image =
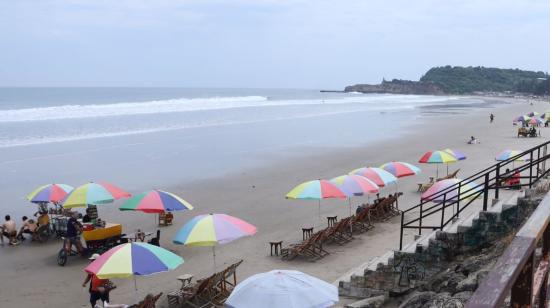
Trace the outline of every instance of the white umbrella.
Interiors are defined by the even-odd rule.
[[[262,307],[267,308],[286,307],[290,308],[294,307],[299,308],[321,308],[330,307],[339,300],[337,287],[326,282],[298,271],[290,270],[273,270],[273,271],[257,274],[250,277],[238,284],[232,292],[226,302],[227,306],[235,308],[248,308],[257,307],[261,303]]]

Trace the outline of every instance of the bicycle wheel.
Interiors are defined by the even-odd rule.
[[[57,258],[57,262],[59,266],[64,266],[66,264],[68,256],[67,257],[67,253],[63,247],[59,252]]]

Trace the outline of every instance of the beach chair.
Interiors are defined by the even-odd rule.
[[[200,308],[212,306],[212,305],[209,301],[205,301],[203,293],[211,286],[215,278],[216,274],[214,274],[209,277],[204,279],[199,280],[194,284],[172,293],[174,296],[176,292],[178,296],[178,301],[177,306],[169,306],[172,307],[186,307]],[[170,299],[169,302],[170,305]]]
[[[300,243],[296,244],[292,244],[286,247],[281,250],[281,255],[283,260],[291,260],[299,256],[304,257],[311,261],[315,261],[323,257],[329,253],[322,248],[322,239],[324,235],[324,230],[313,234],[313,235],[304,241]]]
[[[342,219],[333,227],[329,228],[325,234],[326,242],[335,243],[341,245],[347,243],[353,239],[351,232],[350,226],[351,220],[353,216]]]
[[[446,176],[441,178],[438,178],[437,181],[445,180],[448,179],[452,179],[456,178],[458,173],[460,170],[461,169],[457,169],[457,170]]]
[[[417,183],[418,187],[417,191],[422,193],[423,192],[427,191],[435,182],[433,177],[429,177],[429,182],[427,183]]]
[[[393,217],[393,212],[391,209],[392,199],[388,197],[386,197],[374,205],[371,210],[373,214],[373,219],[377,221],[385,221],[392,217]]]
[[[401,215],[401,211],[398,208],[398,198],[404,194],[401,192],[397,192],[397,193],[393,195],[391,205],[391,210],[394,214],[394,216],[396,216]]]
[[[135,304],[128,307],[130,308],[154,308],[156,307],[156,303],[163,293],[162,292],[156,295],[149,294],[141,301],[137,304]]]
[[[158,224],[161,226],[167,226],[172,224],[173,216],[173,214],[169,212],[160,212],[158,215]]]
[[[221,280],[217,285],[217,289],[219,289],[219,293],[210,301],[216,305],[222,306],[233,290],[237,284],[236,271],[237,267],[244,261],[241,260],[233,264],[232,264],[222,271]]]
[[[364,208],[361,212],[354,216],[353,217],[351,221],[352,227],[352,231],[358,231],[359,233],[366,232],[371,229],[375,227],[374,226],[371,222],[370,217],[370,207],[364,207]]]

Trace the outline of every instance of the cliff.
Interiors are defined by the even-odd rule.
[[[345,92],[379,93],[400,94],[426,94],[430,95],[447,94],[504,93],[509,93],[546,96],[550,94],[550,74],[539,71],[530,71],[515,69],[490,68],[478,66],[478,67],[443,66],[431,68],[418,81],[400,80],[384,81],[378,85],[360,84],[346,87]]]
[[[344,91],[347,92],[376,93],[403,94],[414,94],[433,95],[446,94],[441,88],[434,84],[429,82],[416,81],[400,80],[395,79],[391,81],[382,81],[382,83],[376,85],[362,84],[358,84],[346,87]]]

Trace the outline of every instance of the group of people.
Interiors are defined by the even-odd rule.
[[[5,236],[8,240],[9,245],[18,245],[20,242],[25,240],[24,234],[29,234],[32,240],[35,240],[35,237],[40,226],[47,226],[49,223],[49,217],[46,213],[38,212],[34,215],[39,217],[37,221],[36,221],[25,216],[22,217],[22,225],[20,229],[17,229],[16,222],[12,219],[10,215],[6,215],[4,223],[0,227],[1,234],[0,239],[1,245],[4,245],[4,238]]]

